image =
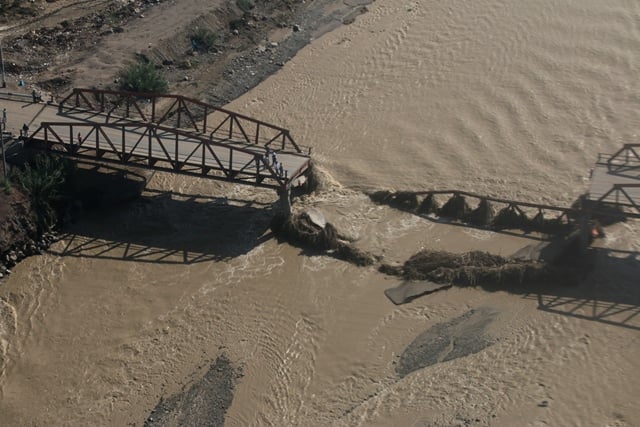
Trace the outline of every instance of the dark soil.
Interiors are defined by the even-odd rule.
[[[18,261],[26,256],[38,253],[44,249],[43,238],[38,232],[37,219],[31,208],[29,198],[16,187],[13,187],[8,194],[5,190],[0,191],[0,276],[7,274],[7,270],[15,265]]]
[[[179,87],[182,94],[203,99],[216,105],[223,105],[243,94],[276,71],[314,38],[340,25],[353,22],[354,18],[368,9],[362,5],[372,1],[365,0],[354,6],[335,0],[316,0],[312,2],[301,0],[255,0],[253,8],[245,12],[238,7],[235,1],[229,1],[216,12],[218,26],[207,25],[205,20],[193,23],[215,35],[215,42],[208,50],[190,42],[187,28],[162,44],[184,45],[184,49],[167,49],[161,45],[144,53],[126,52],[122,54],[153,63],[163,70],[172,88]],[[73,77],[50,71],[51,64],[73,67],[73,61],[81,59],[77,53],[93,49],[106,37],[123,31],[150,8],[161,3],[155,0],[133,0],[125,2],[114,0],[100,3],[88,14],[59,22],[55,25],[39,26],[36,17],[22,33],[18,30],[3,39],[5,71],[8,75],[26,75],[42,89],[60,95],[67,93],[73,86]],[[269,34],[278,29],[291,30],[291,34],[279,43],[264,45]],[[117,76],[109,76],[107,80],[94,82],[97,87],[118,89]],[[35,15],[38,9],[23,0],[22,5]],[[60,64],[61,58],[68,58],[69,64]],[[186,73],[190,78],[185,81]]]

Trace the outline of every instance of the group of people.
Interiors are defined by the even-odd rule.
[[[287,179],[288,171],[284,169],[283,163],[278,161],[276,153],[267,147],[266,151],[264,155],[267,166],[271,166],[278,176],[283,177]]]
[[[2,108],[2,115],[0,121],[0,129],[2,132],[6,131],[7,121],[7,112],[6,108]],[[23,136],[27,138],[29,129],[28,125],[25,122],[20,130],[20,136]]]

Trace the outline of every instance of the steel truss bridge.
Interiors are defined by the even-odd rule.
[[[588,197],[592,202],[616,205],[624,208],[640,216],[640,144],[636,143],[625,144],[616,152],[610,155],[600,154],[591,175],[591,184]]]
[[[37,129],[23,136],[26,146],[47,150],[75,158],[101,161],[195,176],[285,191],[298,182],[309,166],[311,149],[299,146],[293,139],[289,130],[197,100],[170,94],[145,94],[105,90],[76,88],[56,106],[51,105],[39,115],[41,122]]]

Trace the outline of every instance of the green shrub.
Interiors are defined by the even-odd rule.
[[[32,206],[38,217],[38,226],[42,229],[46,229],[54,225],[56,221],[56,205],[64,199],[64,187],[67,176],[71,173],[72,169],[71,163],[63,159],[38,153],[32,162],[26,164],[24,169],[16,173],[16,179],[19,185],[26,191],[30,198]]]
[[[252,9],[253,9],[255,5],[254,4],[252,0],[236,0],[236,4],[243,12],[247,12]]]
[[[150,62],[137,62],[129,65],[120,73],[121,81],[121,89],[132,92],[147,93],[160,93],[168,91],[168,83],[164,75]]]
[[[192,47],[196,50],[207,52],[213,48],[217,40],[216,34],[213,32],[205,28],[196,28],[190,36]]]
[[[1,187],[3,192],[7,195],[10,195],[12,192],[12,188],[11,183],[9,179],[3,179],[0,184],[0,188]]]

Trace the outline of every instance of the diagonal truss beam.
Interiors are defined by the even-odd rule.
[[[263,153],[243,146],[230,145],[227,140],[220,140],[203,135],[195,135],[187,131],[151,123],[144,124],[132,122],[106,123],[76,122],[43,122],[38,129],[25,140],[26,145],[49,150],[58,149],[53,147],[62,147],[62,153],[70,156],[147,167],[152,169],[170,171],[190,175],[206,176],[215,179],[247,183],[255,186],[271,188],[282,188],[288,184],[287,179],[279,175],[277,170],[269,164]],[[84,136],[73,139],[76,132]],[[175,144],[174,150],[169,150],[170,144]]]
[[[260,120],[224,109],[202,101],[172,94],[137,93],[83,88],[76,88],[60,102],[60,110],[87,107],[101,113],[105,111],[105,104],[110,103],[114,105],[109,111],[108,117],[117,113],[121,114],[126,118],[134,120],[138,119],[143,121],[185,130],[199,134],[208,134],[212,137],[223,138],[218,132],[224,131],[224,138],[248,145],[259,145],[290,152],[310,154],[310,148],[304,149],[294,141],[289,130]],[[95,106],[89,100],[90,95],[99,100],[99,106]],[[125,105],[125,111],[119,111],[118,106]],[[188,120],[182,120],[184,114]]]

